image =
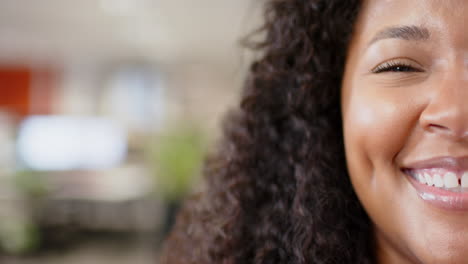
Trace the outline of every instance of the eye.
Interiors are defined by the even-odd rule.
[[[423,72],[423,70],[419,67],[414,64],[416,63],[412,63],[405,61],[389,61],[379,65],[372,70],[372,73],[379,74],[377,73],[390,72]]]

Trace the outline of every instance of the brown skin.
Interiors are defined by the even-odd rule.
[[[455,264],[468,262],[468,212],[456,212],[437,208],[421,200],[401,169],[413,162],[439,156],[468,156],[468,138],[464,136],[468,131],[468,68],[464,62],[468,57],[468,2],[464,0],[377,0],[365,2],[359,15],[352,41],[349,49],[342,89],[342,102],[345,145],[348,168],[354,188],[375,226],[378,262],[382,264],[393,263]],[[427,29],[428,36],[411,37],[406,39],[388,36],[369,44],[379,31],[392,26],[416,26]],[[376,73],[372,72],[376,66],[384,66],[389,62],[405,65],[404,71],[394,69]]]

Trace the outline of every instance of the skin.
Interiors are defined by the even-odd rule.
[[[444,210],[429,204],[420,198],[402,170],[409,163],[434,157],[445,156],[459,157],[468,155],[468,41],[468,2],[463,0],[376,0],[365,2],[359,16],[349,49],[342,86],[342,110],[347,164],[352,183],[360,200],[374,223],[375,237],[378,263],[394,263],[455,264],[468,262],[468,212]],[[405,25],[425,28],[429,36],[397,37],[383,34],[376,38],[386,28]],[[388,67],[385,71],[374,73],[376,67]],[[394,64],[403,64],[405,68],[396,69]],[[393,65],[390,71],[388,62]]]

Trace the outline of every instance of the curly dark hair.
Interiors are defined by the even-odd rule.
[[[263,55],[252,64],[239,109],[232,112],[226,120],[223,140],[216,155],[208,160],[205,173],[206,190],[187,201],[178,218],[175,229],[167,242],[162,264],[194,263],[200,264],[221,263],[228,264],[243,263],[287,263],[291,264],[320,263],[373,263],[375,259],[371,222],[361,205],[353,189],[347,172],[343,141],[340,99],[340,91],[347,49],[361,2],[357,0],[271,0],[266,3],[265,24],[262,30],[267,33],[263,41],[254,45]]]

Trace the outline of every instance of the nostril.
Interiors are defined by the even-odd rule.
[[[451,103],[443,104],[439,101],[437,103],[433,101],[430,105],[426,107],[419,118],[419,123],[423,129],[431,133],[439,134],[444,136],[448,136],[455,139],[466,138],[466,134],[468,133],[468,120],[467,116],[468,112],[468,107],[463,107],[459,104]]]
[[[450,129],[442,125],[434,124],[429,124],[428,128],[430,129],[441,130],[446,130],[446,131],[450,130]]]
[[[459,96],[459,86],[455,84],[451,85],[447,84],[435,92],[424,107],[421,110],[419,118],[419,125],[428,132],[450,137],[454,139],[467,138],[468,130],[468,104],[466,104],[466,96]]]
[[[450,126],[450,127],[438,124],[430,124],[426,127],[429,132],[447,136],[455,139],[468,138],[468,131],[467,131],[461,127],[454,126],[456,127]]]

